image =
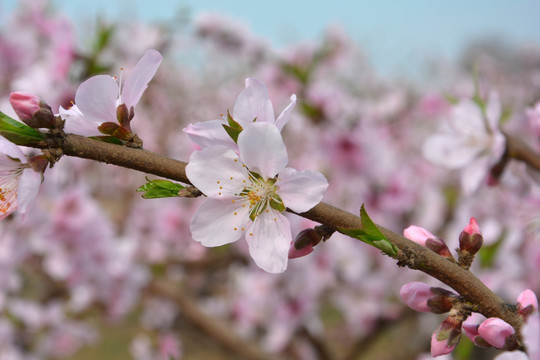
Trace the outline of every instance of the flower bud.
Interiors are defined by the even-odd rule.
[[[425,283],[421,282],[411,282],[401,287],[400,292],[400,296],[405,304],[414,310],[421,312],[430,312],[430,309],[427,304],[428,299],[434,295],[431,290],[431,286]]]
[[[313,247],[317,245],[322,239],[321,234],[312,228],[302,230],[296,237],[295,240],[291,243],[291,247],[289,251],[289,259],[305,256],[313,251]]]
[[[473,312],[463,323],[462,328],[466,335],[476,346],[486,348],[492,346],[484,340],[479,334],[478,329],[480,325],[486,318],[482,315],[478,313]]]
[[[99,131],[104,134],[116,137],[118,139],[127,141],[133,138],[133,134],[130,131],[114,122],[103,122],[98,128]]]
[[[33,94],[28,92],[11,92],[9,100],[15,112],[22,121],[25,122],[31,120],[34,113],[40,109],[40,98]]]
[[[514,328],[503,320],[498,318],[488,318],[480,324],[478,328],[478,332],[481,337],[488,343],[495,348],[509,350],[514,350],[516,345],[515,332]]]
[[[526,289],[518,296],[517,301],[517,309],[519,314],[525,318],[526,318],[533,313],[538,310],[538,300],[534,292],[530,289]]]
[[[443,240],[437,237],[427,230],[421,227],[412,225],[404,230],[404,236],[420,245],[424,246],[442,256],[454,260],[450,252]]]
[[[291,241],[291,244],[288,255],[288,258],[291,259],[302,257],[307,255],[314,251],[313,246],[309,245],[301,249],[296,249],[294,243],[294,241]]]
[[[438,329],[434,332],[432,336],[431,347],[431,355],[434,357],[444,355],[449,353],[453,351],[459,342],[461,335],[461,331],[462,323],[457,316],[448,316],[443,322]]]
[[[459,243],[460,251],[464,251],[472,255],[476,254],[481,247],[483,242],[483,237],[477,222],[475,218],[472,216],[469,223],[462,232],[459,237]]]
[[[28,159],[28,162],[32,169],[37,172],[44,173],[49,163],[49,161],[42,155],[38,155]]]
[[[450,311],[454,305],[456,300],[459,296],[445,289],[437,287],[432,287],[431,290],[434,295],[427,300],[427,305],[432,313],[439,314],[445,313]]]

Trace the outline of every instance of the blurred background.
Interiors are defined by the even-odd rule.
[[[300,99],[283,133],[292,168],[320,170],[331,183],[324,201],[357,214],[363,202],[373,220],[399,233],[413,223],[442,237],[455,250],[459,234],[474,215],[484,234],[484,245],[472,269],[497,294],[511,304],[525,288],[540,291],[540,240],[538,233],[540,206],[537,183],[523,164],[511,162],[495,187],[484,184],[472,194],[462,192],[459,172],[430,163],[422,156],[422,142],[437,130],[457,101],[495,93],[503,111],[499,120],[504,128],[540,150],[540,48],[539,1],[404,2],[212,1],[91,1],[0,0],[0,111],[15,117],[8,100],[11,91],[33,91],[54,109],[71,106],[78,85],[92,75],[128,73],[149,47],[161,51],[163,62],[137,107],[132,129],[143,139],[145,149],[186,161],[196,147],[181,130],[189,124],[214,119],[231,109],[248,76],[265,81],[277,115],[287,106],[293,93]],[[402,269],[374,248],[337,234],[308,256],[290,261],[285,274],[270,275],[255,267],[243,240],[221,248],[204,248],[190,238],[189,221],[203,199],[144,199],[134,190],[146,182],[145,174],[66,156],[47,172],[37,202],[23,222],[15,213],[0,222],[0,359],[153,359],[429,359],[430,337],[445,315],[420,314],[406,308],[399,297],[399,287],[414,280],[442,286],[418,272]],[[501,351],[475,348],[464,335],[456,351],[442,359],[492,359]],[[289,214],[294,236],[303,229],[318,225]]]

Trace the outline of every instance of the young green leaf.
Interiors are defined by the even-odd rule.
[[[360,212],[362,227],[361,229],[353,229],[337,228],[341,233],[362,241],[381,250],[384,253],[392,257],[398,253],[397,247],[388,240],[377,227],[368,215],[363,204],[362,204]]]
[[[10,141],[18,145],[26,145],[40,142],[42,140],[45,138],[44,134],[12,118],[1,112],[0,113],[0,135],[4,137]]]
[[[185,188],[183,185],[166,180],[162,179],[151,180],[147,178],[148,182],[137,189],[138,192],[146,192],[141,196],[146,199],[156,198],[171,197],[177,197],[179,191]]]

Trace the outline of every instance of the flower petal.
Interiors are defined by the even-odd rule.
[[[232,202],[232,199],[222,199],[208,198],[195,213],[191,221],[190,228],[193,239],[208,247],[214,247],[230,243],[239,239],[243,234],[242,230],[249,220],[249,206],[243,207],[240,202]]]
[[[488,174],[491,166],[489,157],[486,155],[477,158],[471,162],[465,167],[460,171],[462,171],[461,182],[461,186],[463,190],[465,195],[470,195],[476,191],[479,187]]]
[[[267,88],[260,80],[249,78],[245,80],[246,87],[238,96],[233,108],[233,116],[234,120],[243,126],[252,122],[255,118],[260,122],[266,122],[274,124],[275,118],[273,107],[269,97]]]
[[[279,188],[278,192],[286,207],[300,213],[307,211],[319,203],[322,199],[324,193],[328,187],[328,183],[325,177],[319,172],[308,170],[298,171],[291,168],[285,168],[279,175],[276,184]]]
[[[137,104],[152,78],[153,78],[162,60],[161,54],[157,51],[153,49],[148,49],[133,69],[127,78],[122,89],[121,96],[121,102],[127,105],[128,109]]]
[[[271,273],[280,273],[286,270],[287,265],[289,248],[292,238],[289,220],[283,215],[273,210],[260,214],[246,232],[246,239],[248,243],[250,255],[258,266],[264,270]]]
[[[217,145],[208,147],[200,151],[193,152],[186,168],[186,174],[191,183],[208,196],[222,197],[233,196],[241,191],[245,185],[244,181],[249,181],[249,176],[246,168],[244,168],[236,153],[228,147],[221,145]]]
[[[42,174],[31,169],[27,167],[22,173],[19,180],[17,192],[17,196],[18,212],[24,217],[28,209],[34,201],[39,191],[42,179]]]
[[[8,140],[1,136],[0,137],[0,155],[4,155],[8,156],[13,159],[17,159],[21,160],[22,163],[26,163],[26,158],[20,148]]]
[[[273,177],[284,169],[288,162],[288,157],[286,148],[279,131],[275,125],[268,123],[259,123],[257,122],[245,127],[238,137],[238,144],[240,153],[240,157],[246,166],[252,171],[254,171],[268,179]]]
[[[291,102],[281,113],[277,119],[276,118],[275,124],[278,128],[281,131],[284,126],[288,123],[292,110],[296,104],[297,98],[295,94],[292,94],[290,98]]]
[[[223,126],[225,124],[223,120],[211,120],[188,125],[183,130],[193,142],[204,148],[213,145],[224,145],[235,150],[237,146],[229,135],[228,135]]]
[[[495,92],[491,92],[486,105],[486,116],[491,130],[498,131],[499,127],[499,123],[502,112],[501,105],[498,96]]]
[[[72,133],[81,135],[86,136],[98,136],[103,135],[98,129],[99,123],[90,121],[87,120],[77,106],[76,104],[67,110],[60,106],[59,113],[60,117],[65,120],[64,131],[67,133]]]
[[[118,86],[115,80],[111,77],[107,75],[98,75],[92,77],[81,84],[77,90],[75,98],[75,102],[78,108],[87,120],[98,123],[110,121],[116,123],[116,100],[118,96]]]
[[[485,148],[482,145],[474,146],[469,143],[467,138],[452,134],[435,134],[427,139],[424,143],[423,148],[423,153],[424,157],[435,164],[445,166],[452,169],[458,168],[463,166],[471,161]]]

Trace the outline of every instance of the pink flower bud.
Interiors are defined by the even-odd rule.
[[[410,226],[404,230],[404,236],[409,239],[419,244],[420,245],[425,246],[426,240],[430,238],[434,239],[437,237],[427,230],[421,227],[420,227],[412,225]]]
[[[478,313],[473,312],[463,323],[462,328],[468,338],[476,345],[480,347],[489,347],[490,345],[486,343],[486,342],[480,335],[478,329],[480,325],[486,318],[482,315]]]
[[[291,244],[288,255],[288,258],[291,259],[297,258],[305,256],[309,254],[314,250],[312,245],[310,244],[309,244],[301,249],[296,249],[294,243],[294,241],[291,241]]]
[[[440,340],[437,338],[438,332],[438,330],[432,334],[431,345],[431,355],[432,357],[436,357],[448,354],[452,352],[455,348],[457,345],[457,343],[449,344],[447,340],[448,339]]]
[[[531,314],[538,310],[538,300],[534,292],[530,289],[526,289],[518,296],[517,301],[517,305],[518,313],[523,316],[526,317]]]
[[[430,312],[430,308],[427,304],[428,299],[434,295],[431,291],[431,286],[425,283],[421,282],[411,282],[401,287],[400,291],[400,295],[405,304],[411,308],[416,311],[423,312]]]
[[[40,98],[35,95],[31,93],[25,92],[12,92],[9,99],[12,106],[15,112],[22,121],[29,120],[31,119],[33,114],[40,109]]]
[[[488,343],[494,347],[500,349],[509,349],[506,345],[507,341],[515,332],[514,328],[503,320],[498,318],[489,318],[482,322],[478,328],[478,332],[481,337]]]

